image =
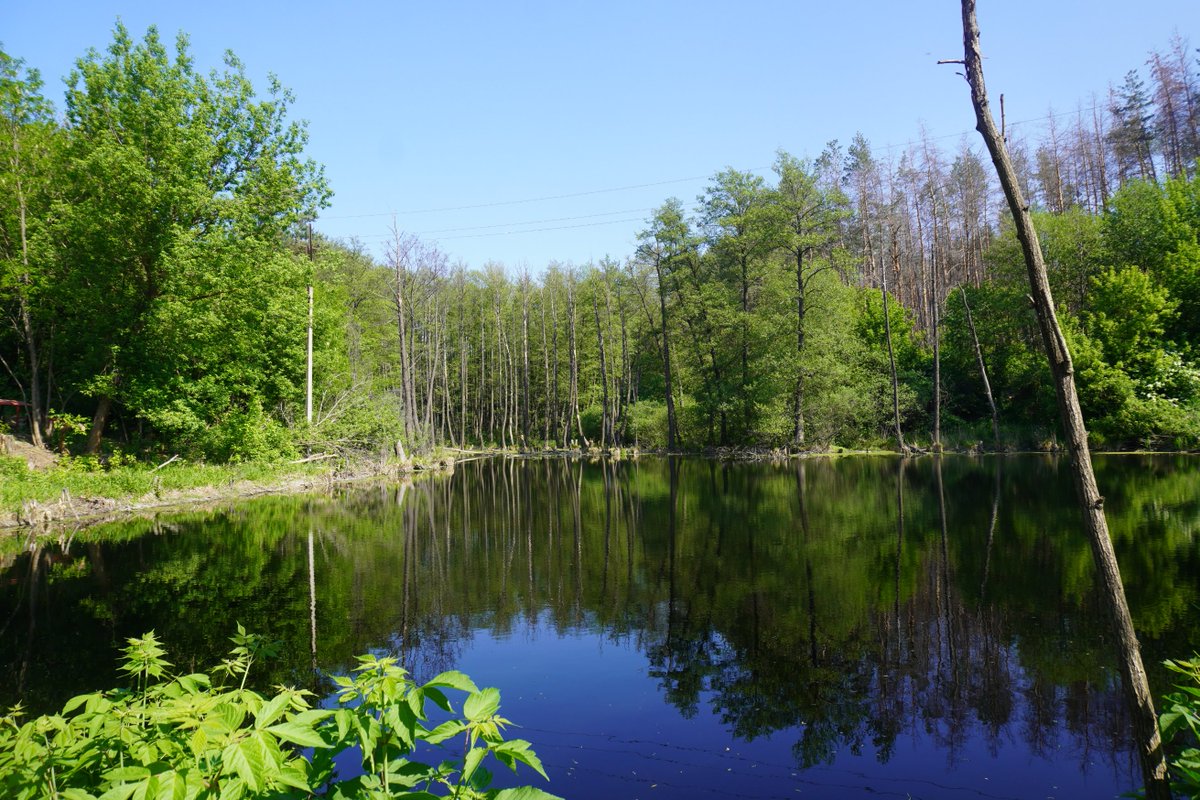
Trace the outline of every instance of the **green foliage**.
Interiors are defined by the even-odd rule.
[[[268,696],[245,687],[255,661],[272,656],[273,645],[239,626],[230,655],[209,673],[170,675],[166,653],[153,632],[128,640],[121,668],[131,681],[132,687],[78,696],[67,702],[60,713],[25,721],[19,708],[0,718],[0,790],[14,800],[47,796],[72,800],[144,798],[304,798],[318,794],[331,798],[453,797],[498,800],[552,800],[553,796],[532,787],[503,790],[488,789],[492,776],[481,765],[489,755],[515,772],[520,763],[547,777],[540,761],[526,740],[503,738],[509,721],[499,715],[500,693],[494,688],[480,689],[462,672],[446,672],[419,686],[391,657],[361,656],[351,675],[336,676],[337,708],[312,707],[312,693],[281,686]],[[436,747],[460,738],[463,759],[449,758],[434,766],[411,759],[415,750]],[[350,752],[360,757],[363,774],[344,780],[337,774],[335,759]],[[426,709],[431,701],[449,719],[434,725]],[[448,692],[465,694],[461,716],[456,716]]]
[[[249,461],[268,461],[296,456],[296,451],[290,434],[279,421],[266,414],[258,402],[254,400],[243,410],[234,409],[210,426],[201,427],[187,441],[193,453],[219,463],[235,463]]]
[[[1168,660],[1164,662],[1165,668],[1185,677],[1185,682],[1176,686],[1177,691],[1164,696],[1160,718],[1160,727],[1164,744],[1168,751],[1172,790],[1180,796],[1191,798],[1200,797],[1200,654],[1189,660]]]
[[[29,470],[25,460],[18,457],[0,454],[0,477],[8,481],[22,478],[28,474]]]
[[[26,154],[0,167],[0,185],[22,186],[22,193],[4,191],[0,221],[0,302],[18,318],[19,372],[45,380],[40,392],[69,398],[68,413],[90,419],[102,397],[124,425],[192,456],[225,459],[286,455],[292,449],[281,427],[281,411],[303,397],[305,290],[311,267],[287,246],[297,224],[327,202],[329,192],[319,167],[302,156],[307,136],[303,125],[286,119],[293,97],[273,79],[265,96],[256,93],[237,57],[227,53],[224,68],[207,75],[197,70],[181,34],[172,53],[152,27],[139,42],[119,23],[105,52],[88,51],[69,76],[61,124],[48,113],[36,80],[21,78],[20,63],[1,54],[0,99],[4,150]],[[28,222],[28,237],[16,234],[17,199]]]
[[[639,447],[652,450],[666,449],[667,443],[667,420],[665,403],[654,400],[641,400],[628,408],[630,424],[629,428],[631,441],[637,443]]]
[[[1084,327],[1098,343],[1106,361],[1137,379],[1153,374],[1164,357],[1162,337],[1168,324],[1174,319],[1177,304],[1164,287],[1156,286],[1150,277],[1138,267],[1128,266],[1120,269],[1108,269],[1092,278],[1088,308],[1083,317]]]

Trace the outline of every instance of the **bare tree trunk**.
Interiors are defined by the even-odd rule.
[[[805,428],[804,409],[805,371],[804,360],[806,340],[804,326],[806,312],[805,301],[805,286],[803,268],[803,250],[796,250],[796,268],[797,352],[797,373],[794,390],[793,403],[793,445],[800,450],[805,446]]]
[[[1147,796],[1151,800],[1169,800],[1171,793],[1157,719],[1107,524],[1088,449],[1087,434],[1076,391],[1073,366],[1067,343],[1057,320],[1051,290],[1037,234],[1006,147],[992,117],[985,88],[974,0],[961,0],[964,41],[964,62],[977,122],[977,130],[981,133],[994,163],[1014,220],[1025,260],[1041,334],[1054,379],[1056,394],[1071,456],[1073,480],[1082,506],[1097,572],[1116,636],[1123,687],[1130,712]]]
[[[431,323],[428,342],[426,348],[427,375],[424,431],[424,435],[431,446],[435,444],[435,433],[434,414],[436,382],[442,337],[438,304],[435,299],[430,319]]]
[[[85,447],[85,454],[93,455],[98,454],[103,433],[112,405],[112,396],[105,394],[99,397],[96,409]]]
[[[590,443],[583,431],[579,406],[579,388],[578,384],[579,370],[576,333],[575,275],[571,273],[568,277],[567,288],[568,340],[570,367],[570,415],[575,420],[580,440],[585,448],[590,447]],[[569,417],[565,424],[568,431],[571,421]],[[568,434],[564,433],[564,442]]]
[[[522,361],[521,384],[521,414],[520,418],[521,428],[521,447],[523,451],[528,449],[530,420],[529,415],[530,393],[529,389],[530,379],[529,344],[529,276],[527,267],[521,278],[522,330]]]
[[[618,364],[611,372],[612,391],[610,396],[607,383],[605,384],[606,406],[611,405],[608,417],[609,423],[609,446],[617,446],[621,444],[618,428],[618,423],[621,418],[621,373],[622,365]],[[611,332],[613,315],[612,310],[610,276],[609,269],[606,265],[603,275],[604,282],[605,318],[605,328]],[[606,398],[611,397],[611,402]]]
[[[621,328],[621,382],[618,399],[619,440],[623,445],[627,439],[627,428],[628,408],[634,401],[632,373],[628,351],[627,318],[624,295],[620,290],[621,283],[618,283],[618,303]]]
[[[495,440],[492,422],[490,415],[490,408],[494,406],[494,391],[486,380],[487,372],[487,356],[488,350],[486,346],[485,323],[481,297],[480,320],[480,330],[479,365],[480,369],[477,396],[478,413],[477,418],[477,436],[480,442],[484,441],[483,435],[485,414],[487,415],[488,427],[488,439],[489,443]],[[484,390],[485,382],[488,386],[492,402],[491,407],[484,407]]]
[[[981,349],[964,287],[960,285],[960,292],[964,306],[965,316],[985,393],[991,414],[993,434],[994,448],[998,452],[1001,448],[998,414],[997,408],[992,391]]]
[[[550,293],[552,336],[553,362],[552,367],[552,391],[549,411],[550,427],[557,435],[560,410],[559,373],[559,353],[557,317],[555,299],[555,295],[552,290]],[[564,433],[562,441],[564,448],[566,447],[566,438]]]
[[[543,352],[543,371],[544,383],[543,406],[543,439],[542,448],[546,448],[546,443],[550,441],[550,399],[551,395],[550,376],[550,356],[548,344],[546,324],[546,300],[547,288],[543,285],[540,305],[541,321],[541,329]]]
[[[397,317],[397,327],[399,339],[401,375],[401,391],[404,410],[404,422],[405,434],[411,448],[415,443],[417,424],[413,366],[411,353],[409,312],[405,296],[405,290],[407,281],[405,261],[407,255],[404,242],[396,231],[393,256],[396,281],[394,300]]]
[[[27,203],[21,179],[20,160],[20,139],[18,127],[14,122],[12,133],[13,152],[11,160],[16,178],[15,186],[18,201],[22,272],[20,279],[21,287],[18,291],[21,335],[25,342],[29,362],[30,376],[30,391],[28,395],[31,443],[38,447],[44,447],[43,428],[46,416],[41,387],[41,369],[38,344],[33,327],[27,291],[30,284],[28,250],[27,221]]]
[[[468,354],[465,328],[467,312],[464,268],[460,266],[458,272],[459,296],[459,370],[461,399],[460,406],[460,446],[465,447],[467,442],[468,390]]]
[[[448,338],[449,333],[448,328],[449,322],[447,316],[443,313],[442,328],[442,338],[441,359],[443,394],[441,430],[444,441],[448,440],[454,448],[459,446],[454,430],[454,422],[452,418],[452,412],[451,389],[449,381],[448,356],[449,347]]]
[[[500,422],[500,445],[502,449],[507,448],[508,402],[508,396],[505,369],[506,362],[503,345],[504,337],[499,294],[497,292],[494,298],[494,313],[496,324],[496,355],[495,364],[498,370],[502,410]],[[494,398],[493,396],[493,414],[495,413]]]
[[[611,424],[609,404],[608,375],[606,357],[604,332],[599,312],[598,298],[593,294],[593,307],[598,339],[600,375],[602,391],[602,422],[600,442],[601,449],[607,449],[611,442]]]
[[[665,399],[666,404],[668,428],[667,437],[667,448],[668,452],[675,450],[677,437],[677,425],[673,391],[667,307],[666,302],[667,292],[662,265],[662,254],[657,254],[654,259],[654,263],[658,285],[661,317],[662,354],[664,369]]]
[[[905,453],[907,449],[903,439],[900,417],[898,394],[898,378],[894,348],[890,324],[890,310],[887,283],[887,268],[881,261],[881,270],[882,284],[881,289],[884,315],[885,333],[888,351],[891,375],[894,427],[897,440],[897,445],[899,453]],[[899,258],[897,237],[893,231],[892,252],[893,266],[898,272],[899,266]]]
[[[941,432],[941,417],[942,395],[940,351],[940,272],[943,267],[943,254],[940,247],[938,204],[934,187],[936,178],[930,162],[928,173],[930,189],[931,220],[933,241],[930,253],[929,285],[930,319],[933,350],[934,386],[934,420],[932,448],[934,452],[942,452]]]

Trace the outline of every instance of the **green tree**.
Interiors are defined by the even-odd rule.
[[[301,305],[308,266],[282,251],[288,230],[325,203],[329,195],[319,167],[301,156],[307,137],[302,124],[286,120],[292,96],[273,78],[267,98],[257,97],[241,63],[228,52],[224,70],[206,78],[197,71],[181,33],[172,58],[153,27],[139,43],[119,24],[107,52],[89,51],[66,81],[66,196],[56,211],[61,219],[59,248],[64,258],[62,284],[78,311],[69,321],[79,351],[81,389],[98,399],[88,449],[94,452],[114,403],[173,437],[193,439],[205,428],[241,417],[262,418],[266,410],[295,399],[302,360]]]
[[[1165,356],[1162,338],[1167,326],[1174,318],[1177,304],[1163,287],[1157,286],[1147,274],[1137,267],[1130,266],[1119,269],[1110,268],[1093,278],[1088,311],[1084,315],[1084,326],[1099,344],[1107,361],[1136,379],[1148,377],[1154,373]]]
[[[792,446],[803,448],[806,443],[805,407],[807,402],[806,385],[812,369],[809,363],[808,330],[814,308],[820,308],[822,285],[833,285],[823,281],[823,275],[839,266],[838,259],[845,258],[845,251],[839,246],[841,223],[848,215],[847,200],[838,188],[822,185],[812,166],[781,150],[777,155],[774,168],[778,181],[773,200],[780,237],[777,245],[787,255],[786,266],[793,283],[795,360],[792,400]]]

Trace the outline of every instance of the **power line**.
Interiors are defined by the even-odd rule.
[[[713,176],[708,175],[670,179],[652,182],[544,196],[447,207],[365,213],[361,214],[322,216],[321,220],[359,219],[423,214],[482,209],[588,196],[706,180]],[[1009,128],[1092,112],[1102,107],[1096,103],[1070,111],[1052,112],[1042,116],[1007,122]],[[919,143],[911,139],[899,144],[886,144],[879,147],[880,151],[889,153],[898,149],[914,147]],[[927,141],[941,141],[972,134],[974,129],[965,129],[957,132],[931,137]],[[608,212],[572,218],[543,219],[536,222],[564,221],[608,214],[630,213],[637,210]],[[754,167],[742,171],[755,173],[763,171],[771,167]],[[422,233],[449,232],[457,229],[439,229]],[[492,226],[474,226],[474,230],[490,227],[504,227],[500,224]],[[538,223],[506,223],[517,225]]]
[[[616,192],[703,180],[710,176],[694,176],[689,177],[639,184],[554,195],[458,206],[400,211],[393,211],[352,215],[327,216],[323,219],[345,219],[375,217],[398,216],[489,208],[502,206],[523,204]]]
[[[590,219],[598,217],[647,212],[654,209],[650,208],[638,208],[607,212],[603,212],[592,214],[569,217],[549,218],[545,219],[521,222],[515,222],[486,225],[438,229],[416,232],[417,235],[423,235],[489,229],[505,227],[547,223],[551,222],[574,221],[584,219]]]
[[[526,221],[436,229],[414,232],[420,236],[426,236],[442,241],[483,238],[586,228],[645,221],[643,217],[637,217],[580,224],[493,231],[498,228],[512,228],[556,222],[564,222],[648,211],[653,209],[630,209],[566,217],[546,218]],[[389,212],[323,217],[328,220],[380,217],[404,214],[408,215],[499,207],[625,191],[704,180],[712,176],[693,176],[652,182],[547,196],[441,208],[420,209],[403,212]],[[1010,128],[1093,112],[1102,107],[1098,102],[1088,106],[1082,106],[1070,111],[1050,112],[1045,115],[1008,122]],[[926,141],[940,141],[970,135],[971,129],[932,137]],[[884,152],[891,152],[900,148],[914,148],[919,143],[910,140],[902,144],[887,144],[880,149]],[[361,239],[387,239],[392,233],[377,234],[345,234],[345,236]],[[492,231],[485,233],[466,234],[451,236],[435,236],[442,233],[457,233],[461,231]],[[767,167],[755,167],[742,171],[754,173],[764,171]],[[687,210],[694,211],[700,206],[694,205]]]
[[[439,237],[430,235],[442,232],[451,232],[494,229],[492,228],[542,224],[550,222],[568,221],[614,215],[649,211],[653,208],[633,209],[572,217],[550,218],[493,225],[474,226],[426,231],[414,231],[412,235],[429,236],[440,241],[469,238],[479,238],[592,227],[630,222],[646,222],[645,217],[635,217],[624,219],[574,225],[556,226],[533,229],[512,230],[489,233]],[[346,234],[347,238],[351,237],[359,239],[386,239],[392,237],[393,233],[379,234]],[[693,212],[699,209],[700,205],[684,206],[685,211]]]

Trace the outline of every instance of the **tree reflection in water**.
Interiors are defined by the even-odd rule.
[[[1091,588],[1091,554],[1077,524],[1065,471],[1053,457],[800,460],[778,465],[646,458],[637,461],[493,460],[461,464],[454,474],[399,486],[346,490],[320,497],[265,499],[216,511],[129,522],[79,534],[67,548],[49,544],[0,556],[0,702],[47,709],[76,694],[117,680],[109,670],[122,638],[155,628],[181,667],[213,662],[223,651],[235,621],[284,641],[284,656],[261,679],[320,687],[324,675],[350,667],[354,653],[392,651],[420,676],[455,666],[481,637],[528,640],[527,659],[550,658],[555,641],[582,638],[633,650],[669,705],[698,724],[711,715],[740,742],[785,737],[797,767],[810,768],[858,753],[884,765],[917,741],[940,771],[1015,747],[1046,760],[1073,759],[1079,770],[1106,773],[1110,782],[1131,781],[1125,713],[1105,643],[1104,616]],[[1099,461],[1100,477],[1147,665],[1192,651],[1200,570],[1200,473],[1187,458],[1122,457]],[[507,697],[539,692],[519,676],[499,679]],[[643,719],[616,733],[636,742]],[[579,686],[571,703],[598,702]],[[584,679],[600,662],[571,667]],[[1159,691],[1170,681],[1152,669]]]

